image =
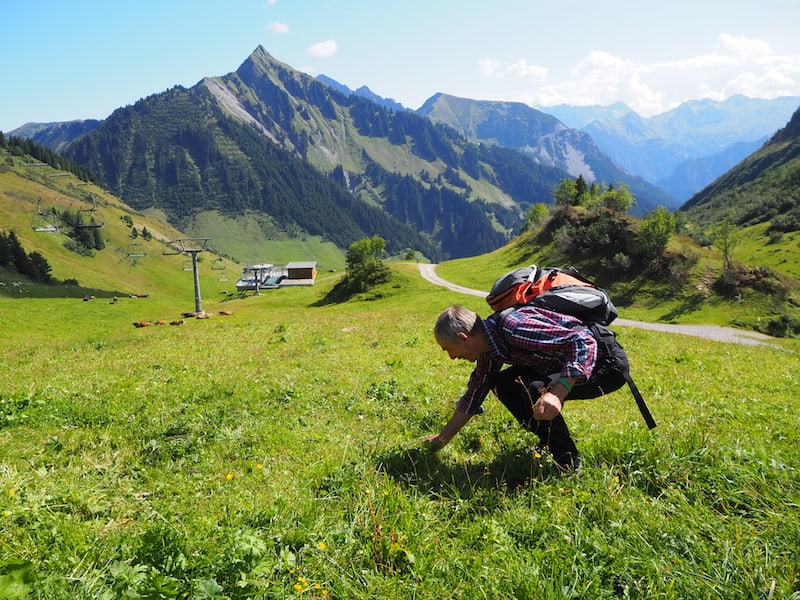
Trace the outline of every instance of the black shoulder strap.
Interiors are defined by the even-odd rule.
[[[638,407],[649,429],[654,429],[657,425],[643,397],[639,391],[628,370],[624,370],[624,375],[627,383],[636,401]]]

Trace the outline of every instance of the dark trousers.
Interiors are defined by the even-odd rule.
[[[526,430],[536,433],[543,445],[547,445],[556,459],[568,453],[575,456],[578,452],[562,414],[549,421],[538,421],[533,418],[533,406],[541,394],[541,389],[550,387],[558,380],[560,374],[542,375],[529,367],[521,366],[511,366],[500,372],[495,379],[494,390],[498,398]],[[623,349],[612,337],[602,352],[592,376],[583,384],[574,387],[565,400],[586,399],[599,397],[618,389],[626,383],[624,374],[628,369],[628,361]]]

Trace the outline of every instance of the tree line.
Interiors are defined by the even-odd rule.
[[[94,181],[94,176],[91,170],[64,156],[34,142],[28,138],[13,136],[6,137],[0,130],[0,148],[6,149],[12,156],[29,156],[58,170],[69,172],[83,181]]]
[[[0,267],[27,277],[33,281],[43,283],[52,283],[51,267],[46,259],[41,253],[34,251],[27,253],[16,235],[13,231],[6,233],[0,229]]]

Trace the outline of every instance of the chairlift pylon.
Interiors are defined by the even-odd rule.
[[[191,257],[189,269],[184,266],[184,270],[188,270],[193,271],[194,279],[195,303],[195,312],[199,314],[203,312],[200,291],[200,282],[198,272],[198,266],[197,255],[202,252],[209,250],[208,245],[209,238],[178,238],[168,243],[172,251],[166,251],[162,254],[176,254],[187,255]]]

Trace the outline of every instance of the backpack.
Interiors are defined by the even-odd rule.
[[[533,265],[511,271],[498,279],[485,299],[494,312],[501,312],[507,308],[531,305],[576,317],[586,323],[598,323],[608,326],[619,314],[605,290],[596,286],[593,282],[579,275],[574,268],[561,269],[553,267],[543,268]]]
[[[612,331],[604,328],[617,318],[618,312],[605,290],[579,275],[576,269],[544,268],[531,265],[507,273],[498,279],[486,297],[487,302],[501,321],[511,312],[521,306],[530,305],[579,318],[592,332],[605,359],[599,367],[619,370],[627,383],[648,428],[656,428],[656,423],[633,379],[628,368],[619,369],[612,358],[615,353],[611,345],[616,345],[623,352]]]

